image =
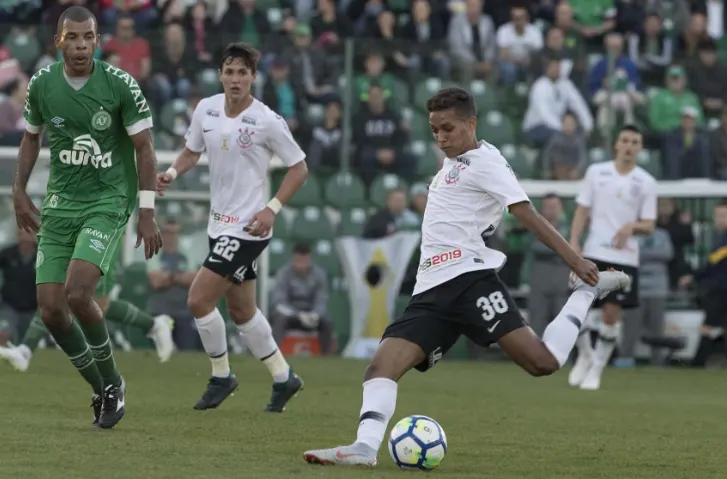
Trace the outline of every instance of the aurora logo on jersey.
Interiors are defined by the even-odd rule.
[[[137,82],[127,73],[108,64],[106,71],[122,79],[129,87],[129,89],[134,98],[138,113],[144,113],[149,111],[149,107],[145,99]]]
[[[74,139],[72,150],[60,150],[59,157],[61,163],[66,164],[80,166],[85,166],[90,163],[95,168],[109,168],[111,165],[111,152],[103,153],[100,148],[97,142],[92,138],[90,134],[84,134]]]

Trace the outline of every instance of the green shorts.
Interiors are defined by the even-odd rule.
[[[96,265],[103,276],[95,293],[99,296],[99,291],[108,293],[115,280],[114,267],[117,260],[117,251],[123,237],[128,218],[125,212],[117,213],[97,213],[76,218],[70,218],[47,216],[42,217],[38,239],[38,247],[36,269],[36,284],[53,283],[65,283],[68,266],[72,259],[80,259]]]

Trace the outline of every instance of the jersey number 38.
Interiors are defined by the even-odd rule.
[[[482,311],[481,317],[488,322],[492,320],[497,314],[503,314],[509,310],[509,305],[501,291],[495,291],[487,296],[483,296],[477,299],[476,304],[478,308]]]

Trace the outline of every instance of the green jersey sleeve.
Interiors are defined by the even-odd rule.
[[[142,131],[153,127],[153,123],[151,111],[149,105],[142,92],[137,82],[127,74],[122,81],[118,82],[118,87],[121,91],[121,113],[123,124],[129,136],[133,136]]]
[[[40,133],[44,123],[40,106],[40,102],[38,98],[38,93],[40,86],[38,82],[38,77],[44,72],[41,70],[32,77],[28,83],[24,105],[24,117],[26,125],[25,129],[30,133],[35,134]]]

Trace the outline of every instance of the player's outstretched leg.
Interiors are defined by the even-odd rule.
[[[302,380],[290,367],[278,347],[268,320],[256,306],[256,281],[249,277],[241,285],[233,286],[227,291],[226,300],[229,314],[248,348],[255,357],[263,362],[271,374],[273,381],[271,396],[264,410],[270,412],[283,412],[288,402],[302,390],[304,385]]]
[[[385,436],[387,426],[395,411],[399,379],[408,371],[427,360],[426,355],[420,346],[403,338],[388,337],[381,342],[364,375],[362,408],[361,407],[356,441],[350,445],[318,450],[309,450],[304,453],[304,458],[308,463],[326,465],[334,464],[343,465],[375,466],[377,462],[377,455]]]
[[[153,317],[148,314],[127,301],[110,299],[108,297],[98,298],[97,296],[96,301],[104,312],[106,319],[113,322],[130,326],[141,330],[152,340],[155,346],[160,362],[164,363],[168,361],[174,352],[174,344],[172,335],[173,323],[173,319],[167,315],[161,315]]]
[[[22,343],[16,346],[10,344],[6,347],[0,347],[0,359],[4,359],[16,370],[20,372],[25,372],[29,367],[33,353],[40,341],[47,332],[40,315],[38,311],[33,317],[22,341]]]

